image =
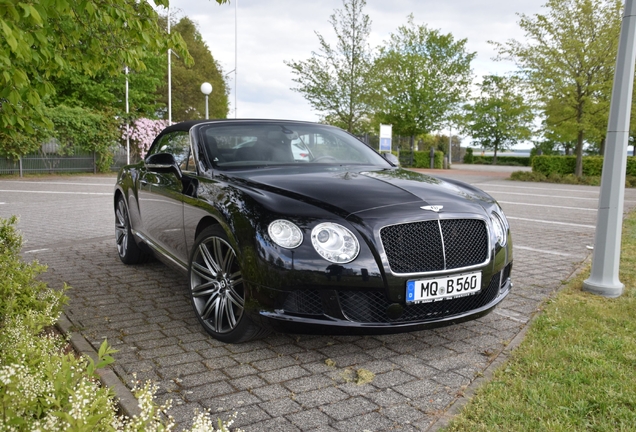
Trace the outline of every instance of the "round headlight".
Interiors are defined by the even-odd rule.
[[[302,232],[298,226],[286,220],[279,220],[272,221],[268,227],[268,233],[272,240],[278,245],[284,248],[291,249],[298,247],[302,243],[303,237]]]
[[[312,230],[311,237],[312,243],[315,249],[322,257],[331,262],[341,264],[353,261],[357,256],[359,252],[359,244],[357,239],[353,233],[343,226],[333,223],[321,223]]]
[[[503,247],[506,243],[506,224],[505,224],[502,216],[496,212],[491,213],[491,220],[493,225],[494,233],[496,237],[498,243]]]

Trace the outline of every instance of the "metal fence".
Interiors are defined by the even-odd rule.
[[[37,153],[25,155],[17,160],[10,158],[0,157],[0,175],[18,175],[21,177],[26,174],[80,173],[82,172],[91,173],[97,173],[97,154],[94,152],[86,152],[79,149],[75,149],[62,154],[56,153],[52,153],[41,151]],[[110,168],[112,171],[116,171],[126,164],[127,160],[126,148],[116,147],[113,151],[113,162]]]

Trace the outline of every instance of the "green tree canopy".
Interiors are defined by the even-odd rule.
[[[582,164],[583,146],[586,139],[598,139],[607,123],[608,108],[620,29],[622,5],[619,0],[548,0],[545,6],[547,13],[528,16],[521,13],[519,25],[526,35],[527,42],[511,40],[503,44],[496,43],[501,58],[514,60],[527,77],[542,105],[546,120],[545,124],[552,139],[561,142],[576,141],[576,176],[582,176]]]
[[[374,88],[378,90],[376,120],[382,123],[393,125],[393,131],[400,135],[412,137],[439,129],[449,121],[457,104],[466,100],[472,78],[470,64],[476,54],[467,52],[466,47],[466,39],[457,40],[450,34],[443,34],[438,30],[432,30],[423,25],[415,24],[413,15],[409,15],[407,25],[401,26],[381,50],[374,67]]]
[[[38,132],[53,125],[44,110],[43,100],[54,94],[55,90],[52,80],[73,70],[76,76],[116,75],[121,73],[125,64],[135,71],[146,70],[147,53],[165,52],[171,46],[186,62],[191,60],[180,34],[174,33],[167,37],[157,20],[157,13],[151,4],[144,0],[0,0],[0,100],[0,150],[5,154],[17,155],[23,154],[37,145]],[[155,5],[167,7],[169,0],[155,0]],[[216,0],[220,5],[228,0]]]
[[[465,106],[466,116],[466,132],[472,136],[474,144],[494,151],[493,164],[496,164],[497,152],[511,147],[519,142],[531,138],[531,127],[534,117],[531,106],[525,102],[524,96],[519,90],[522,86],[521,79],[515,75],[509,77],[490,75],[484,77],[479,86],[480,94],[473,99],[473,103]]]
[[[188,51],[194,60],[193,64],[186,63],[183,59],[176,56],[172,57],[171,77],[172,83],[172,121],[180,121],[205,118],[205,98],[200,89],[201,83],[208,82],[213,85],[213,90],[209,97],[209,112],[210,118],[226,118],[228,113],[228,90],[221,68],[213,57],[207,45],[204,41],[195,23],[189,17],[184,17],[171,26],[171,33],[179,33],[186,44]],[[159,89],[159,96],[166,106],[168,101],[167,78],[164,78]]]
[[[305,61],[294,61],[286,62],[295,76],[294,81],[299,84],[294,90],[303,94],[313,108],[323,114],[326,122],[340,127],[352,133],[361,133],[367,130],[370,111],[370,92],[368,75],[372,64],[371,53],[368,44],[371,23],[368,15],[363,13],[366,0],[343,0],[343,10],[338,9],[330,17],[329,22],[332,26],[337,38],[337,45],[333,47],[317,32],[320,45],[319,52],[312,53],[312,57]]]
[[[127,78],[129,83],[129,106],[131,118],[148,117],[154,118],[165,106],[157,95],[157,89],[164,83],[167,69],[166,53],[147,53],[143,59],[146,69],[142,71],[136,71],[129,68],[128,76],[124,72],[114,75],[101,71],[92,76],[73,69],[69,69],[57,77],[52,77],[51,82],[55,88],[55,93],[45,102],[49,106],[55,106],[63,104],[70,106],[84,107],[100,111],[107,109],[119,117],[124,117],[126,111],[125,104],[125,83]]]

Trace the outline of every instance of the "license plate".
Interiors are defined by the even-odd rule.
[[[418,280],[411,280],[407,281],[406,294],[406,303],[425,303],[467,296],[478,293],[481,289],[481,281],[482,277],[481,272],[474,272],[474,273]]]

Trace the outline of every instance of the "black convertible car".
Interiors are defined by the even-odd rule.
[[[511,286],[512,248],[509,226],[500,207],[491,196],[472,186],[451,180],[442,180],[397,167],[394,155],[384,157],[351,135],[335,127],[311,123],[273,120],[219,120],[185,122],[170,126],[158,135],[143,162],[125,167],[119,172],[114,198],[117,249],[123,263],[136,264],[151,255],[187,273],[194,312],[207,332],[223,342],[241,342],[266,334],[271,328],[296,332],[341,333],[387,333],[436,327],[474,319],[489,313],[508,293]]]

